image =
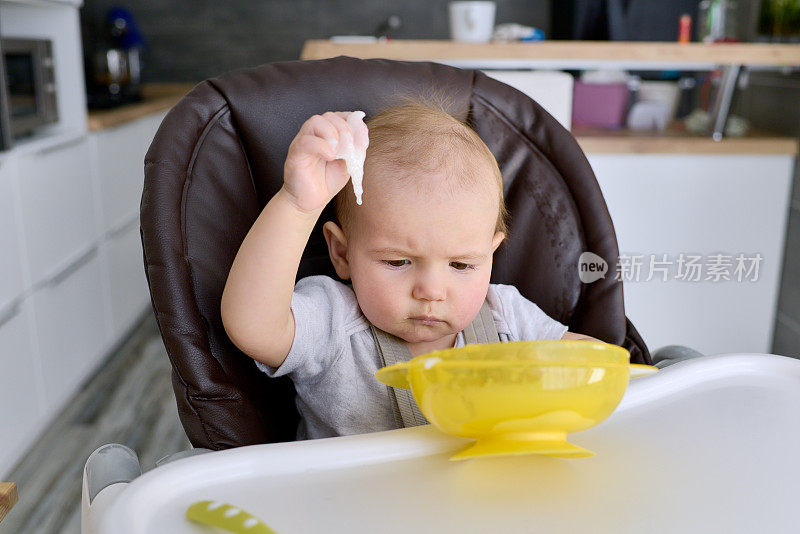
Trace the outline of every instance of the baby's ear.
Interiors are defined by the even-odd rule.
[[[506,234],[503,232],[496,232],[493,238],[492,243],[492,248],[493,252],[497,249],[500,244],[505,240]]]
[[[323,225],[323,233],[328,246],[329,255],[337,274],[341,279],[346,280],[350,278],[349,269],[349,263],[346,256],[347,248],[347,239],[341,228],[335,222],[329,221]]]

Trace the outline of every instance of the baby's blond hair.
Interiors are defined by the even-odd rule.
[[[442,102],[424,102],[420,100],[405,99],[401,104],[387,109],[366,121],[369,131],[369,144],[365,164],[365,202],[368,202],[370,176],[377,166],[397,172],[396,176],[399,180],[413,175],[415,170],[425,173],[435,173],[446,167],[453,171],[444,184],[452,190],[466,185],[473,186],[490,181],[496,187],[499,205],[495,231],[508,234],[508,213],[504,201],[502,176],[493,154],[474,130],[448,113]],[[335,197],[336,217],[346,234],[351,226],[356,208],[352,183],[348,183]],[[490,169],[491,177],[486,176],[486,169]]]

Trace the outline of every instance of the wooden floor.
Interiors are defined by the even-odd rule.
[[[19,501],[0,525],[0,534],[40,533],[45,534],[80,533],[81,471],[87,458],[97,447],[109,443],[122,443],[137,452],[143,472],[153,468],[156,461],[169,454],[191,448],[179,422],[171,384],[170,365],[152,314],[148,312],[132,333],[72,400],[7,478],[18,485]]]

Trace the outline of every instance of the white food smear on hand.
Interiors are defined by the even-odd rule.
[[[355,134],[353,142],[339,142],[340,151],[337,155],[338,159],[344,159],[349,175],[350,173],[357,204],[362,205],[364,165],[368,141],[357,134],[359,130],[364,128],[362,120],[365,116],[364,111],[354,111],[348,116],[347,123]]]

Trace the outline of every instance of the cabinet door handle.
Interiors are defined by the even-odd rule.
[[[87,136],[83,135],[81,137],[75,138],[65,140],[54,145],[43,148],[35,153],[36,156],[42,156],[53,152],[71,147],[79,144],[85,140]]]
[[[20,299],[17,299],[8,306],[6,310],[0,312],[0,328],[1,328],[18,314],[20,310]]]
[[[97,254],[98,246],[96,243],[94,246],[59,273],[46,282],[47,287],[53,287],[57,285],[85,264]]]
[[[121,234],[127,231],[138,223],[139,223],[139,216],[138,213],[135,217],[128,221],[113,229],[108,233],[108,237],[113,239],[117,237]]]

